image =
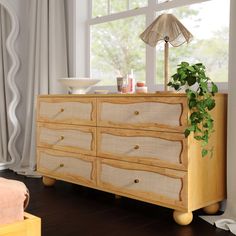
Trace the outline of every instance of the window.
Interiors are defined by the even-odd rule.
[[[216,0],[204,2],[198,4],[193,4],[188,6],[178,7],[166,11],[175,15],[186,27],[193,34],[194,38],[189,44],[185,44],[175,48],[171,47],[169,53],[170,75],[174,74],[176,66],[182,61],[190,61],[191,63],[202,62],[206,65],[208,75],[213,81],[222,83],[228,81],[228,54],[229,32],[229,1],[224,1],[224,5],[222,7],[222,1]],[[163,45],[158,45],[156,49],[157,59],[156,68],[157,66],[157,76],[156,81],[160,83],[163,77],[162,73],[163,69]],[[157,13],[158,16],[161,13]]]
[[[169,60],[170,76],[174,73],[177,66],[181,61],[188,61],[192,63],[202,62],[206,65],[208,74],[213,81],[226,84],[228,79],[228,52],[229,30],[229,5],[230,0],[191,0],[188,1],[182,0],[91,0],[91,17],[88,21],[90,40],[89,50],[90,54],[89,58],[90,72],[90,77],[102,79],[98,86],[113,86],[114,92],[116,89],[116,77],[119,75],[127,75],[132,69],[137,80],[146,80],[148,86],[150,91],[160,90],[163,85],[163,73],[164,69],[163,56],[164,43],[160,43],[154,48],[145,45],[139,36],[150,23],[161,13],[173,13],[189,30],[194,35],[194,40],[188,44],[185,44],[175,48],[170,47],[169,54]]]
[[[91,76],[95,78],[102,79],[101,85],[114,85],[116,82],[116,77],[119,75],[124,75],[129,73],[133,69],[135,72],[136,76],[145,79],[145,46],[138,37],[140,32],[139,29],[145,27],[145,19],[143,15],[135,17],[131,17],[114,21],[99,24],[91,27],[91,71]]]

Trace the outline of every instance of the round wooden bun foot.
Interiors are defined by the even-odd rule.
[[[180,225],[187,225],[191,223],[193,218],[193,216],[192,212],[184,212],[176,211],[176,209],[173,213],[173,217],[176,223]]]
[[[220,205],[217,201],[217,203],[212,204],[203,208],[203,211],[208,214],[214,214],[218,212],[220,207]]]
[[[43,176],[43,177],[42,181],[45,186],[53,186],[55,184],[56,180],[52,178]]]

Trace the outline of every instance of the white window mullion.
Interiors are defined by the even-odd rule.
[[[89,24],[92,25],[98,24],[111,21],[118,20],[124,18],[146,14],[147,10],[147,7],[142,7],[144,8],[135,9],[123,12],[117,13],[113,13],[113,14],[100,17],[93,18],[89,20]]]

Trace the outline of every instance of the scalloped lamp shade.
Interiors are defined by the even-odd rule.
[[[181,45],[186,42],[189,43],[193,37],[193,36],[185,27],[174,15],[170,14],[162,14],[155,19],[140,36],[141,39],[147,44],[153,47],[155,47],[158,42],[161,41],[165,41],[164,61],[165,67],[165,82],[164,87],[165,85],[165,91],[167,91],[168,75],[168,62],[169,42],[173,47],[177,47]]]

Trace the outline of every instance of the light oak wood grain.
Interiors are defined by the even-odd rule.
[[[212,157],[209,155],[203,158],[202,159],[201,152],[202,149],[200,143],[195,140],[192,135],[188,137],[188,142],[189,150],[188,148],[189,164],[188,170],[189,186],[189,209],[193,210],[201,208],[223,200],[226,196],[226,135],[227,113],[227,107],[226,105],[227,101],[227,97],[216,96],[216,107],[212,112],[212,116],[214,120],[214,128],[215,132],[211,136],[208,147],[210,150],[213,146],[213,153]]]
[[[154,94],[132,94],[122,95],[118,94],[96,95],[92,94],[80,95],[43,95],[38,98],[38,118],[37,122],[38,126],[38,153],[37,170],[46,177],[67,181],[135,199],[175,209],[174,216],[175,220],[181,224],[183,217],[186,225],[191,222],[192,211],[214,204],[226,198],[225,186],[226,146],[227,95],[223,94],[216,94],[216,107],[212,113],[215,123],[215,130],[209,142],[209,147],[214,147],[213,157],[201,157],[201,146],[191,135],[186,139],[183,133],[188,124],[189,112],[186,95],[181,93],[163,93]],[[76,117],[63,110],[67,117],[62,119],[53,119],[47,113],[47,109],[41,113],[42,103],[61,108],[58,104],[69,104],[71,110],[82,104],[86,107],[78,111]],[[63,135],[70,137],[67,144],[63,138],[64,145],[52,145],[54,138]],[[76,144],[75,136],[81,138],[82,146]],[[40,140],[40,131],[44,141]],[[65,148],[63,152],[57,150]],[[69,167],[65,169],[65,167],[69,162]],[[55,170],[56,166],[60,169]]]

